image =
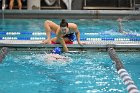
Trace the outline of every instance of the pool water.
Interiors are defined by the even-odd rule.
[[[131,20],[122,22],[123,24],[123,28],[125,31],[130,33],[129,35],[125,35],[118,32],[118,24],[116,20],[107,20],[83,19],[69,19],[66,21],[70,22],[73,22],[77,24],[79,29],[81,33],[81,40],[86,40],[86,38],[136,38],[140,39],[140,28],[139,23],[140,25],[140,20]],[[22,40],[23,39],[29,39],[31,37],[43,37],[43,39],[46,38],[46,35],[42,34],[33,35],[32,33],[38,32],[40,33],[44,33],[45,31],[44,27],[44,23],[46,19],[6,19],[4,20],[0,20],[0,37],[2,40],[2,37],[17,37]],[[59,19],[49,19],[59,24],[61,20]],[[7,34],[4,32],[19,32],[22,34]],[[52,37],[55,37],[54,33],[53,35],[52,33]]]
[[[67,62],[51,62],[46,60],[44,51],[34,51],[36,52],[30,51],[10,51],[6,57],[0,65],[0,93],[17,93],[15,92],[22,93],[127,93],[126,87],[120,78],[117,73],[114,65],[113,65],[111,60],[106,52],[93,52],[95,51],[85,53],[73,54],[64,54],[72,59]],[[76,19],[68,19],[68,22],[73,22],[77,24],[81,33],[81,40],[88,40],[85,38],[136,38],[140,40],[140,20],[132,20],[123,22],[123,26],[125,31],[130,33],[129,35],[119,34],[118,29],[117,22],[114,20],[108,20]],[[10,37],[16,37],[21,40],[27,40],[32,38],[30,37],[41,37],[46,38],[46,34],[35,34],[37,35],[31,34],[37,32],[42,33],[46,32],[43,25],[46,19],[6,19],[4,20],[0,20],[0,39],[4,39],[7,37],[9,37],[5,39],[15,39]],[[120,52],[118,54],[122,61],[125,67],[132,77],[139,90],[140,88],[140,69],[139,71],[140,62],[139,64],[140,56],[139,58],[140,52]],[[56,19],[51,19],[58,24],[62,20]],[[9,34],[6,32],[20,32],[20,34],[11,33]],[[56,37],[53,33],[51,37]]]
[[[88,51],[84,53],[67,54],[63,54],[61,55],[69,56],[72,60],[69,61],[64,63],[62,62],[47,62],[44,51],[11,51],[6,57],[0,65],[0,92],[3,93],[18,93],[31,93],[128,93],[125,86],[117,73],[114,65],[113,65],[111,60],[107,52],[100,52]],[[122,53],[124,52],[119,52],[118,55],[122,61],[124,65],[124,66],[132,77],[139,90],[140,88],[140,69],[139,71],[140,62],[139,64],[140,56],[139,58],[140,53],[138,52],[128,52]]]

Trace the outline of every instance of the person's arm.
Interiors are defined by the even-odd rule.
[[[121,21],[119,21],[119,32],[122,33],[123,33],[123,30]]]
[[[79,31],[74,34],[76,34],[76,38],[79,45],[82,45],[80,41],[80,32]]]
[[[122,19],[120,18],[116,21],[118,21],[119,31],[119,32],[125,34],[129,34],[123,30]]]
[[[83,45],[80,41],[80,30],[79,32],[77,25],[75,29],[74,29],[76,36],[77,41],[79,45]]]
[[[64,52],[68,52],[68,49],[66,44],[63,38],[62,37],[61,31],[59,30],[57,34],[57,38],[60,43],[63,47]]]
[[[122,20],[123,19],[119,18],[117,19],[118,23],[119,31],[121,33],[123,33]]]

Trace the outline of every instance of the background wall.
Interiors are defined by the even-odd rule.
[[[104,7],[106,6],[115,7],[129,7],[130,5],[130,0],[86,0],[87,2],[87,6],[102,7],[100,6]]]
[[[86,0],[87,1],[86,5],[88,6],[95,7],[130,7],[130,0]],[[22,5],[23,3],[23,9],[31,9],[33,3],[34,4],[36,4],[39,8],[39,6],[42,7],[46,7],[49,5],[45,4],[44,0],[23,0]],[[72,0],[71,9],[74,10],[82,10],[84,5],[84,2],[85,0]],[[64,2],[62,1],[64,0],[60,0],[60,8],[58,9],[67,9],[67,8]],[[9,0],[6,0],[6,9],[9,9]],[[14,9],[18,9],[18,7],[17,0],[15,0],[15,4]],[[140,4],[140,0],[136,0],[134,1],[138,4]],[[0,7],[2,7],[2,0],[0,0]],[[41,8],[44,9],[49,10],[50,8]],[[58,3],[54,3],[56,4],[54,6],[58,5]],[[53,9],[57,9],[57,6],[56,8],[52,8]]]

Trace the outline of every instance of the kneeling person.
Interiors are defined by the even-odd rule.
[[[47,37],[47,40],[45,40],[42,42],[46,44],[50,44],[52,42],[60,43],[63,47],[63,50],[66,52],[68,52],[68,49],[66,43],[69,42],[73,42],[74,40],[75,35],[73,34],[76,34],[76,38],[79,45],[83,45],[82,44],[80,41],[80,33],[76,24],[72,23],[67,23],[65,19],[62,19],[61,24],[60,22],[60,26],[59,26],[53,22],[51,21],[46,21],[45,25]],[[51,30],[52,31],[58,36],[52,39],[50,37]]]

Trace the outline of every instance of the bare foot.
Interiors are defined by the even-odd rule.
[[[43,39],[42,44],[51,44],[51,40],[46,39],[48,40],[44,40]]]

